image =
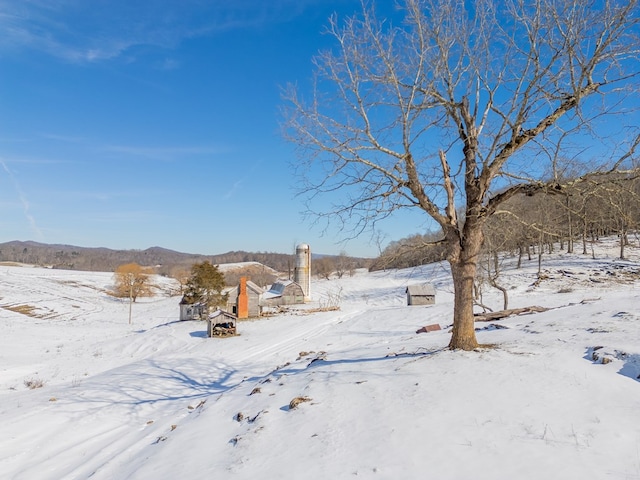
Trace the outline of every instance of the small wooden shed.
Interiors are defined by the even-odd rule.
[[[180,307],[180,321],[197,320],[202,320],[206,319],[207,315],[207,307],[205,303],[199,302],[191,303],[187,298],[183,296],[179,305]]]
[[[222,337],[236,335],[236,316],[225,311],[219,309],[209,315],[207,333],[208,337]]]
[[[424,284],[422,285],[411,285],[406,288],[407,301],[407,305],[431,305],[435,304],[435,294],[436,294],[434,286],[430,284]]]

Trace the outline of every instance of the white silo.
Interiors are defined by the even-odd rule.
[[[296,264],[294,272],[294,281],[301,286],[306,300],[310,300],[311,261],[311,252],[309,244],[301,244],[296,247]]]

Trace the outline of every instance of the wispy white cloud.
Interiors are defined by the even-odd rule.
[[[223,196],[223,200],[228,200],[234,197],[235,193],[239,190],[248,178],[253,175],[258,166],[262,164],[262,160],[259,160],[252,165],[251,165],[249,169],[245,172],[243,176],[234,182]]]
[[[233,183],[228,191],[224,194],[223,198],[224,200],[228,200],[232,198],[237,190],[240,188],[244,181],[244,178],[238,180]]]
[[[82,144],[87,142],[87,139],[83,137],[77,136],[64,135],[53,133],[44,132],[40,134],[41,137],[50,140],[59,141],[67,143]]]
[[[47,132],[38,134],[40,137],[54,142],[59,142],[76,146],[82,149],[94,152],[104,152],[112,154],[120,154],[124,156],[138,157],[147,159],[167,161],[184,159],[185,157],[206,156],[213,156],[227,153],[231,151],[230,147],[219,145],[186,145],[170,146],[158,145],[148,146],[117,144],[111,144],[85,137]]]
[[[286,22],[299,15],[310,5],[319,4],[322,0],[243,0],[223,1],[181,0],[119,0],[105,1],[67,0],[0,0],[0,52],[15,49],[33,49],[75,63],[96,62],[120,57],[135,58],[135,47],[157,47],[165,49],[172,49],[185,39],[234,29],[253,28],[264,24]],[[168,60],[162,67],[175,68],[178,64]]]
[[[129,145],[110,145],[103,148],[108,152],[117,153],[125,155],[143,157],[148,159],[165,160],[165,161],[178,160],[185,157],[218,155],[230,151],[225,148],[209,146],[189,146],[167,147],[162,146],[158,147],[131,146]]]
[[[162,70],[166,70],[165,71],[178,69],[180,67],[180,63],[178,60],[171,58],[165,58],[161,63],[159,67],[161,71]]]
[[[92,202],[105,203],[117,200],[128,200],[143,198],[163,193],[163,191],[145,188],[125,189],[120,189],[102,190],[98,189],[86,190],[75,190],[69,189],[59,190],[54,188],[46,193],[66,201],[88,201]]]
[[[38,240],[42,240],[44,237],[33,216],[30,211],[30,206],[28,201],[18,181],[13,174],[4,161],[0,158],[0,165],[1,165],[13,184],[16,191],[18,195],[25,217],[27,220],[31,229],[36,236]]]

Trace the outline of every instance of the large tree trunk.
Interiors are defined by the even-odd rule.
[[[475,322],[473,312],[473,282],[476,270],[476,264],[470,263],[466,263],[461,265],[455,264],[451,264],[452,273],[454,288],[454,315],[452,336],[449,345],[450,349],[472,350],[478,347],[475,331]]]
[[[473,310],[473,289],[480,249],[482,245],[482,226],[478,223],[472,228],[466,228],[462,239],[453,248],[453,252],[449,257],[454,287],[454,314],[452,335],[449,345],[450,349],[472,350],[478,347],[475,331],[475,322]]]

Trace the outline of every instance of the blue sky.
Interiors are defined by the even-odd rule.
[[[307,83],[312,73],[312,56],[330,40],[320,32],[333,11],[343,16],[359,10],[359,0],[139,0],[14,0],[0,0],[0,181],[0,241],[23,240],[123,249],[143,249],[155,245],[186,252],[212,254],[235,250],[290,252],[298,242],[310,243],[314,252],[331,254],[344,250],[351,255],[376,256],[379,249],[368,233],[343,245],[344,234],[331,229],[325,233],[301,216],[303,201],[295,196],[296,184],[290,168],[295,159],[292,146],[281,138],[279,127],[280,88],[288,82]],[[389,242],[420,231],[423,224],[399,219],[382,225],[382,236]]]

